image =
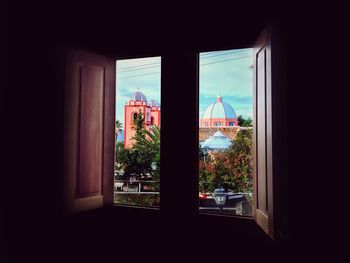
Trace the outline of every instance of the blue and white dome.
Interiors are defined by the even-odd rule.
[[[227,149],[232,143],[232,141],[221,132],[219,131],[217,131],[214,135],[206,140],[201,144],[201,148],[211,150],[216,150],[218,151]]]
[[[237,118],[237,116],[235,110],[228,104],[224,102],[222,102],[222,97],[220,96],[218,96],[216,102],[209,105],[206,109],[203,114],[202,119],[225,118],[223,119],[232,118]]]
[[[131,95],[130,100],[139,101],[147,101],[147,98],[146,97],[142,92],[138,91],[136,92],[135,92]]]

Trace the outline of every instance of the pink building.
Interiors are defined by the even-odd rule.
[[[160,126],[160,105],[156,100],[152,100],[148,103],[145,95],[141,92],[137,91],[131,95],[131,97],[128,103],[126,103],[124,113],[124,148],[128,148],[132,147],[133,143],[134,143],[132,137],[134,137],[136,131],[135,128],[134,119],[140,111],[143,113],[144,118],[144,122],[146,129],[149,129],[152,125],[156,126]]]
[[[221,96],[217,96],[217,98],[216,102],[209,105],[205,110],[201,119],[200,126],[201,127],[208,127],[229,126],[238,126],[238,121],[237,116],[234,109],[228,104],[224,102],[223,101]]]

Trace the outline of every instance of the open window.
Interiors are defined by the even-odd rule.
[[[160,193],[160,109],[160,57],[140,59],[118,60],[80,50],[71,50],[67,52],[66,69],[64,153],[64,197],[66,211],[79,211],[92,209],[112,204],[142,206],[159,207]],[[152,72],[157,71],[155,75],[148,72],[151,67]],[[139,91],[141,87],[145,88],[143,92]],[[148,101],[145,92],[150,97]]]
[[[120,126],[115,130],[118,135],[115,144],[114,194],[114,204],[121,205],[144,207],[159,208],[160,200],[160,134],[161,129],[160,124],[160,115],[161,109],[160,102],[161,86],[160,81],[161,57],[144,57],[146,58],[116,59],[116,123]]]
[[[269,30],[264,30],[253,48],[249,48],[200,53],[199,62],[199,111],[200,115],[199,128],[199,211],[203,213],[252,217],[270,237],[274,239],[274,204],[273,193],[277,190],[274,182],[272,156],[273,147],[272,126],[272,80],[271,57],[271,38]],[[208,65],[208,69],[203,67]]]
[[[199,54],[199,145],[199,208],[200,212],[234,216],[252,217],[253,207],[253,149],[252,145],[253,127],[251,120],[253,116],[253,74],[252,70],[253,60],[253,48],[248,48],[203,52]]]
[[[68,52],[66,67],[65,122],[64,183],[66,207],[69,211],[81,211],[113,204],[115,200],[115,191],[124,191],[124,182],[115,182],[115,141],[118,136],[116,132],[116,98],[115,89],[116,67],[115,58],[109,58],[87,52],[73,50]],[[274,238],[276,234],[276,199],[276,177],[274,172],[273,153],[273,106],[272,99],[271,38],[269,32],[265,31],[251,50],[251,62],[253,66],[249,68],[252,76],[252,119],[247,114],[244,118],[246,125],[245,130],[249,130],[249,125],[253,126],[252,141],[252,150],[253,164],[252,168],[253,186],[252,194],[248,193],[246,202],[241,202],[241,206],[234,207],[241,215],[253,218],[268,235]],[[228,139],[221,140],[225,136],[231,136],[227,131],[241,129],[242,121],[225,106],[214,111],[211,107],[209,113],[228,113],[225,119],[211,118],[196,123],[198,114],[191,114],[198,111],[196,100],[198,85],[196,75],[198,64],[197,53],[194,51],[182,56],[166,54],[162,70],[165,74],[162,83],[167,84],[167,92],[162,97],[162,103],[169,106],[168,111],[164,111],[163,135],[168,134],[162,149],[169,152],[165,159],[164,171],[168,174],[175,173],[174,167],[179,168],[175,156],[176,152],[184,149],[179,147],[179,142],[191,149],[191,153],[197,154],[198,145],[195,132],[200,124],[206,130],[213,129],[222,143],[228,143]],[[183,167],[193,165],[192,169],[176,174],[177,181],[181,183],[181,191],[175,186],[173,177],[169,176],[163,180],[164,198],[164,207],[170,210],[174,207],[181,210],[185,206],[187,211],[195,212],[197,207],[198,182],[193,175],[198,171],[198,155],[193,157],[187,151],[183,151]],[[144,115],[144,121],[149,127],[160,125],[160,105],[153,101],[150,103],[145,101],[140,94],[135,94],[135,99],[128,102],[129,108],[142,107],[151,109]],[[179,125],[173,121],[178,119],[178,107],[184,105],[190,114],[182,117],[181,126],[188,128],[192,135],[188,137],[188,133],[179,132]],[[131,111],[124,117],[135,125],[138,111]],[[183,85],[185,79],[187,96],[181,96],[176,87]],[[225,103],[225,97],[220,95],[220,87],[218,87],[216,101],[220,104]],[[218,185],[217,202],[221,202],[222,193]],[[135,72],[137,68],[128,68],[129,71]],[[157,169],[150,166],[149,173]],[[129,185],[136,183],[129,180]],[[147,186],[144,191],[152,189]],[[202,198],[208,193],[203,192]],[[153,65],[147,65],[154,70]]]

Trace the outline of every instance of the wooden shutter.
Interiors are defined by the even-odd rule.
[[[64,186],[65,208],[69,211],[81,211],[100,207],[112,203],[113,199],[114,142],[114,120],[115,84],[114,80],[115,76],[115,61],[111,59],[83,51],[71,50],[67,52],[66,63],[65,111],[64,144]]]
[[[271,238],[274,238],[273,223],[273,182],[272,159],[272,117],[271,88],[271,44],[269,31],[265,30],[260,36],[254,48],[254,128],[254,199],[254,216],[256,221]]]

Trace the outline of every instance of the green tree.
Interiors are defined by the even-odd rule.
[[[160,162],[160,127],[153,126],[150,130],[145,129],[143,113],[140,110],[139,113],[135,114],[134,122],[135,124],[135,135],[132,139],[135,141],[132,148],[124,150],[121,154],[120,159],[126,176],[129,176],[133,174],[138,177],[143,176],[147,174],[153,174],[154,177],[159,176]],[[151,166],[154,161],[157,166],[157,171],[153,171]]]
[[[116,170],[118,165],[118,168],[122,168],[119,166],[123,165],[121,164],[122,156],[123,155],[125,150],[124,149],[124,143],[122,142],[117,142],[116,140],[115,145],[115,162],[116,166],[115,168]]]
[[[252,127],[252,119],[250,117],[246,119],[241,115],[239,115],[237,119],[238,119],[238,125],[242,127]]]
[[[140,109],[139,113],[134,114],[134,122],[136,131],[135,135],[133,139],[138,140],[136,139],[140,138],[144,136],[144,130],[145,132],[144,125],[144,118],[143,114]]]
[[[115,159],[116,165],[118,162],[118,156],[120,155],[121,147],[123,148],[124,147],[123,143],[117,141],[118,137],[118,135],[122,130],[122,123],[118,120],[116,120],[115,123],[115,131],[116,135],[115,140]]]
[[[241,192],[253,192],[253,159],[252,150],[253,140],[252,142],[253,129],[249,129],[247,130],[240,130],[234,142],[227,151],[227,156],[228,160],[227,164],[234,182],[235,184],[235,190]]]
[[[199,190],[202,192],[212,192],[215,188],[222,187],[233,190],[235,192],[253,192],[253,167],[252,144],[252,129],[247,130],[240,130],[233,144],[226,151],[213,153],[204,158],[204,154],[200,152],[199,167]]]

